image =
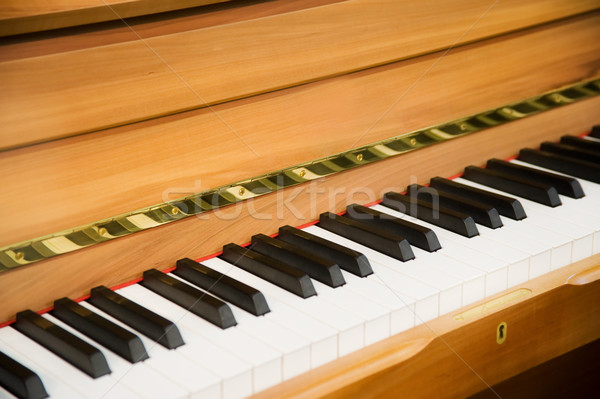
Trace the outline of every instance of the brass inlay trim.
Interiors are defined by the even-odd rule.
[[[465,321],[491,312],[504,305],[508,304],[532,293],[533,292],[529,289],[522,288],[511,292],[472,308],[458,314],[453,317],[456,321]]]
[[[239,182],[198,193],[176,200],[148,207],[78,227],[0,248],[0,272],[12,269],[103,242],[223,207],[252,198],[270,193],[305,182],[399,155],[408,152],[550,110],[568,104],[599,95],[600,91],[600,78],[596,78],[556,89],[534,97],[448,122],[406,133],[371,144]]]

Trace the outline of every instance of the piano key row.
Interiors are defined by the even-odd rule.
[[[253,237],[250,249],[228,244],[221,257],[199,263],[182,258],[173,274],[147,270],[141,283],[114,292],[104,287],[94,288],[90,299],[79,304],[65,298],[56,301],[53,312],[40,316],[30,311],[20,313],[16,324],[0,331],[0,384],[19,397],[45,397],[47,392],[56,397],[244,397],[409,328],[600,251],[600,220],[595,203],[600,193],[597,177],[598,149],[593,138],[562,137],[560,145],[543,144],[542,151],[523,150],[515,161],[489,160],[486,169],[467,167],[462,178],[451,180],[433,178],[429,188],[412,184],[405,194],[387,193],[381,204],[369,208],[350,204],[345,215],[322,214],[318,225],[301,230],[286,226],[281,228],[277,239],[262,235]],[[563,173],[581,176],[582,180],[573,179]],[[83,374],[64,360],[88,374]]]

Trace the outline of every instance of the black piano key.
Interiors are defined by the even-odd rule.
[[[443,228],[456,233],[470,238],[479,235],[478,230],[472,217],[463,213],[459,212],[440,206],[434,206],[428,202],[393,192],[389,192],[383,196],[382,204],[390,208],[394,209]]]
[[[99,286],[91,290],[91,296],[88,301],[96,307],[145,335],[168,349],[173,349],[185,344],[175,324],[140,305],[103,286]]]
[[[600,138],[600,125],[596,125],[592,127],[592,132],[591,130],[590,135],[591,137]]]
[[[140,284],[206,320],[219,327],[224,329],[237,325],[236,321],[230,307],[222,301],[175,278],[170,276],[155,269],[151,269],[144,272],[143,276],[143,280]]]
[[[19,398],[28,399],[40,399],[47,398],[48,395],[41,380],[37,374],[5,354],[0,351],[0,386]]]
[[[509,193],[522,197],[547,206],[554,207],[562,205],[557,190],[552,186],[523,179],[497,171],[489,170],[473,166],[468,166],[465,170],[463,178]]]
[[[594,141],[579,137],[566,135],[561,137],[560,142],[564,144],[584,149],[598,153],[600,153],[600,142]]]
[[[579,182],[574,178],[544,171],[505,161],[497,159],[492,159],[487,162],[486,168],[490,170],[494,170],[509,174],[528,180],[532,180],[555,187],[558,193],[574,198],[581,198],[585,196],[582,188]]]
[[[549,142],[543,142],[540,147],[541,150],[585,161],[592,162],[596,164],[600,164],[600,154],[594,151],[564,144],[561,144]]]
[[[347,207],[346,217],[353,219],[378,227],[382,229],[405,237],[411,245],[425,250],[429,252],[433,252],[441,248],[441,246],[435,232],[428,228],[415,223],[386,214],[373,209],[356,204],[352,204]]]
[[[365,255],[361,253],[296,228],[289,226],[284,226],[279,229],[279,239],[313,253],[319,256],[332,261],[339,265],[342,269],[360,277],[364,277],[373,274],[372,268],[368,260]]]
[[[260,291],[243,283],[188,258],[177,260],[177,267],[172,273],[178,276],[224,300],[237,306],[257,316],[263,315],[269,312],[270,309],[264,296]]]
[[[262,254],[278,260],[282,262],[293,266],[305,272],[312,278],[334,288],[345,284],[345,280],[339,267],[335,262],[318,256],[310,252],[281,240],[278,240],[262,234],[259,234],[252,237],[252,242],[251,249]]]
[[[220,256],[225,260],[241,268],[282,288],[303,298],[307,298],[317,294],[309,276],[303,271],[287,264],[236,244],[228,244],[223,247],[223,254]]]
[[[56,317],[117,354],[127,360],[133,363],[147,359],[148,355],[144,346],[139,337],[127,330],[119,326],[79,304],[67,298],[63,298],[55,301],[52,314]]]
[[[515,220],[521,220],[526,218],[526,214],[520,202],[516,199],[469,186],[448,179],[436,177],[430,180],[430,186],[438,190],[453,194],[487,204],[497,209],[500,214]]]
[[[62,358],[93,378],[98,378],[111,372],[104,356],[101,351],[34,312],[30,310],[26,310],[18,313],[16,323],[12,324],[14,328]]]
[[[495,208],[486,204],[448,193],[443,192],[431,187],[426,187],[414,184],[407,187],[407,195],[413,197],[429,202],[433,204],[437,202],[441,206],[466,214],[472,217],[475,222],[493,229],[504,226],[498,212]]]
[[[543,151],[538,151],[530,149],[522,149],[519,153],[518,159],[525,162],[543,167],[597,183],[600,183],[600,166],[593,163]]]
[[[408,242],[404,237],[364,223],[328,212],[326,212],[320,215],[319,226],[325,229],[344,237],[362,244],[366,246],[389,256],[402,261],[406,261],[414,259],[414,254]]]

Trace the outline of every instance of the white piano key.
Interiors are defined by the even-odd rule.
[[[381,282],[376,276],[372,275],[362,278],[343,270],[341,271],[347,284],[342,287],[346,290],[352,291],[358,295],[363,295],[389,308],[390,314],[390,336],[411,328],[415,325],[415,306],[416,300],[412,298],[382,286]]]
[[[269,345],[283,353],[283,380],[288,379],[301,374],[310,370],[310,350],[308,340],[270,320],[262,317],[259,318],[231,305],[235,317],[238,322],[238,328],[244,331],[256,339],[263,342],[264,344]]]
[[[532,226],[521,223],[521,227],[518,232],[507,226],[496,229],[491,229],[483,226],[479,226],[480,235],[498,243],[502,243],[530,254],[529,279],[550,271],[553,257],[553,252],[552,239],[549,237],[545,246],[540,240],[545,236],[550,236],[550,232],[540,229],[531,229]],[[564,252],[566,244],[568,255],[570,249],[568,237],[565,237],[556,243],[556,251],[560,254]]]
[[[315,226],[310,226],[311,233],[316,234],[363,253],[368,258],[372,265],[376,263],[429,285],[439,291],[439,314],[443,314],[461,307],[462,303],[462,286],[461,281],[445,273],[436,270],[432,268],[425,262],[420,259],[416,259],[406,262],[402,262],[362,245]]]
[[[585,195],[583,198],[576,199],[560,196],[562,202],[564,207],[569,209],[568,220],[573,220],[580,224],[586,226],[595,230],[593,238],[592,250],[593,254],[600,253],[600,216],[598,213],[598,204],[600,200],[600,184],[587,181],[583,179],[572,176],[518,160],[512,160],[511,162],[528,167],[553,173],[560,175],[573,177],[578,180],[584,191]]]
[[[68,381],[66,382],[57,377],[54,373],[60,373],[61,367],[53,370],[54,374],[41,364],[44,358],[42,354],[39,358],[36,353],[36,349],[47,350],[11,327],[5,327],[0,330],[0,350],[37,374],[41,380],[49,396],[53,397],[69,399],[76,399],[85,397],[84,393],[76,391],[68,385]]]
[[[508,282],[512,280],[526,281],[529,268],[529,260],[526,254],[517,250],[507,251],[507,247],[485,240],[479,240],[478,246],[474,246],[472,239],[465,237],[391,209],[381,205],[376,205],[372,209],[395,216],[432,229],[440,241],[442,248],[436,252],[442,253],[456,260],[468,262],[473,266],[486,272],[485,295],[488,296],[508,288]]]
[[[596,183],[577,177],[560,172],[550,169],[518,160],[519,159],[516,159],[509,161],[514,163],[535,169],[545,171],[559,175],[568,176],[577,179],[582,187],[587,196],[588,192],[596,194],[600,194],[600,184]]]
[[[230,307],[238,324],[236,328],[244,331],[249,335],[283,353],[283,380],[288,379],[310,370],[310,354],[309,341],[297,334],[293,331],[277,324],[266,318],[256,316],[251,314],[232,304],[228,304]],[[168,274],[172,277],[179,280],[188,285],[197,288],[185,280],[173,274]]]
[[[224,349],[253,365],[253,392],[257,392],[282,381],[282,353],[252,338],[234,327],[223,330],[149,290],[137,284],[117,290],[117,292],[162,316],[168,318],[179,326],[186,326],[191,332],[207,339]]]
[[[265,294],[274,297],[299,311],[317,319],[338,331],[338,356],[342,356],[348,354],[364,347],[364,320],[341,309],[327,302],[321,300],[316,296],[303,299],[257,277],[219,258],[213,258],[202,262],[206,265],[256,288]]]
[[[440,250],[445,255],[450,258],[467,264],[473,268],[481,271],[484,275],[485,281],[484,286],[484,296],[488,296],[492,294],[507,288],[507,287],[527,280],[528,270],[528,261],[525,262],[525,266],[515,268],[519,271],[524,269],[524,272],[519,275],[514,272],[510,274],[513,279],[509,281],[509,266],[508,262],[502,260],[491,256],[457,242],[438,235],[442,247]]]
[[[478,241],[483,241],[482,239],[488,239],[500,245],[505,245],[518,250],[529,255],[529,274],[531,277],[532,271],[538,276],[550,270],[550,266],[552,261],[552,247],[547,244],[553,244],[564,252],[564,245],[568,245],[568,237],[549,237],[546,242],[542,242],[538,237],[548,232],[531,225],[530,220],[526,219],[521,222],[521,229],[515,229],[506,224],[502,227],[494,229],[479,225],[477,226],[481,235],[477,237],[472,237],[471,240],[474,245],[479,245]],[[461,179],[455,179],[456,182],[464,183],[467,180]],[[503,223],[507,218],[501,217]]]
[[[543,274],[550,271],[553,257],[557,265],[565,266],[564,260],[570,256],[570,243],[569,238],[559,233],[551,234],[551,232],[532,224],[529,218],[518,222],[518,227],[506,218],[501,217],[502,221],[506,222],[504,227],[493,229],[478,225],[480,235],[469,239],[471,245],[483,250],[487,253],[506,259],[512,255],[517,255],[508,261],[513,264],[509,267],[509,274],[508,279],[511,286]],[[475,186],[472,182],[461,179],[456,179],[457,182]],[[547,242],[542,242],[545,237]],[[481,188],[485,186],[476,185]]]
[[[311,368],[315,367],[336,359],[338,351],[337,331],[325,324],[311,317],[292,308],[272,297],[264,294],[271,311],[259,318],[258,321],[269,320],[286,329],[286,336],[290,330],[306,338],[310,344],[310,364]]]
[[[319,282],[312,280],[318,295],[322,298],[337,306],[362,317],[365,321],[365,345],[369,345],[384,339],[390,336],[390,309],[358,293],[342,288],[333,288]]]
[[[149,357],[142,363],[137,363],[132,367],[147,366],[179,385],[188,389],[192,397],[220,397],[222,377],[214,374],[215,364],[207,362],[205,353],[201,358],[197,358],[198,352],[192,352],[193,346],[187,343],[176,350],[169,350],[123,323],[83,300],[80,304],[95,313],[137,335],[143,342]],[[230,359],[229,369],[237,370],[235,359]],[[248,391],[244,393],[250,392],[250,382],[247,383]],[[202,359],[203,363],[196,360]],[[248,372],[248,380],[251,378]],[[163,372],[169,370],[168,374]],[[134,383],[134,387],[138,385]]]
[[[186,344],[170,351],[118,320],[87,302],[82,300],[81,305],[139,336],[147,350],[150,359],[160,358],[154,352],[164,350],[186,358],[195,364],[190,369],[194,370],[199,369],[204,373],[207,369],[216,374],[220,380],[222,398],[243,398],[252,394],[252,376],[250,364],[241,360],[207,340],[202,339],[184,328],[177,326]],[[165,367],[160,365],[160,359],[156,365],[159,372],[164,372]],[[210,385],[207,389],[213,391]],[[204,394],[199,391],[194,394]]]
[[[522,221],[531,224],[547,229],[559,235],[567,235],[572,241],[572,252],[571,263],[583,259],[592,255],[593,237],[594,232],[588,228],[571,222],[570,220],[560,217],[562,205],[558,207],[551,208],[517,196],[460,178],[455,181],[465,184],[518,199],[522,204],[528,217]]]
[[[534,222],[544,226],[549,229],[564,231],[567,234],[574,238],[572,263],[589,256],[594,253],[594,241],[598,241],[600,236],[600,216],[597,210],[597,206],[599,195],[594,202],[593,194],[580,199],[575,199],[560,195],[563,205],[555,208],[549,208],[541,207],[535,203],[528,204],[532,207],[535,207],[536,211]]]
[[[185,379],[193,376],[184,368],[189,367],[188,362],[177,363],[165,356],[158,356],[158,350],[154,351],[153,356],[142,363],[130,363],[65,323],[49,314],[44,314],[43,317],[88,343],[96,347],[104,354],[111,370],[110,379],[105,380],[106,388],[98,386],[93,389],[98,398],[111,397],[119,398],[127,396],[123,391],[129,389],[144,397],[158,397],[154,391],[140,391],[149,379],[160,379],[161,383],[156,385],[178,387],[179,391],[169,393],[175,397],[189,397],[198,387],[190,384],[194,384]],[[79,387],[75,384],[83,380],[78,379],[73,381],[73,386],[81,390],[90,385],[85,383]],[[148,367],[150,363],[159,364],[163,367],[159,370]],[[161,378],[159,373],[165,369],[171,372],[163,374]],[[160,395],[169,395],[163,387]],[[202,376],[200,372],[196,379],[202,380]],[[103,377],[94,380],[96,381],[103,380]],[[201,384],[199,388],[205,388]]]
[[[77,391],[82,393],[82,397],[91,398],[121,398],[127,396],[136,396],[133,392],[119,382],[122,375],[115,377],[113,369],[118,369],[116,362],[112,362],[115,366],[108,364],[111,369],[111,374],[97,378],[93,378],[82,372],[61,358],[55,355],[41,346],[39,346],[40,351],[36,350],[36,361],[39,361],[41,366],[45,368],[71,387]],[[47,314],[41,315],[69,332],[73,333],[73,331],[58,320]],[[173,385],[174,393],[179,395],[174,397],[180,398],[184,398],[187,394]],[[108,361],[112,355],[103,352]],[[92,344],[102,351],[103,348],[99,345]],[[81,338],[81,335],[76,334]]]
[[[485,273],[480,270],[449,257],[445,253],[438,251],[431,253],[418,248],[413,248],[415,256],[427,263],[429,267],[443,273],[447,274],[456,278],[462,282],[463,289],[462,306],[472,303],[485,297]]]
[[[123,389],[123,387],[119,382],[130,369],[130,364],[117,356],[104,347],[91,340],[81,333],[49,314],[44,314],[43,317],[100,350],[104,355],[111,370],[111,372],[108,378],[100,377],[91,381],[87,379],[77,378],[70,379],[71,386],[80,391],[84,391],[93,397],[114,396],[113,392],[119,388]]]
[[[597,138],[589,136],[583,136],[583,139],[595,142],[600,142],[600,138]]]
[[[269,295],[264,295],[272,311],[261,317],[270,319],[299,333],[310,341],[310,359],[311,369],[337,359],[338,355],[338,339],[337,330],[312,317],[293,308]]]
[[[306,231],[331,241],[363,253],[369,260],[373,269],[376,280],[391,290],[413,298],[417,300],[415,306],[416,320],[416,324],[428,321],[439,316],[440,290],[432,286],[399,271],[384,265],[380,261],[375,261],[371,258],[378,253],[357,243],[315,226],[311,226],[305,229]]]
[[[503,217],[502,219],[506,229],[496,236],[497,240],[509,236],[513,239],[519,239],[528,244],[533,239],[538,242],[542,242],[551,247],[551,265],[550,269],[554,270],[567,265],[571,263],[572,251],[572,242],[569,236],[551,231],[545,228],[529,224],[528,218],[518,221]],[[541,267],[533,262],[531,262],[529,278],[533,278],[549,271],[545,265]]]
[[[0,399],[18,399],[17,397],[13,395],[2,387],[0,387]]]

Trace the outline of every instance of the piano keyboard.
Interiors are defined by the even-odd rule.
[[[561,144],[543,143],[540,151],[522,150],[518,158],[509,162],[490,159],[486,168],[467,167],[462,177],[451,180],[433,178],[429,187],[410,186],[406,194],[388,193],[379,204],[368,207],[350,205],[343,216],[323,213],[318,223],[300,230],[287,226],[281,228],[277,238],[256,235],[247,249],[234,244],[225,245],[222,255],[198,263],[183,258],[171,274],[148,270],[142,282],[112,291],[101,286],[94,289],[90,298],[79,303],[66,299],[58,299],[53,310],[41,316],[28,310],[18,314],[16,323],[0,329],[0,398],[243,398],[374,343],[539,276],[600,252],[600,133],[596,127],[590,138],[563,137]]]

